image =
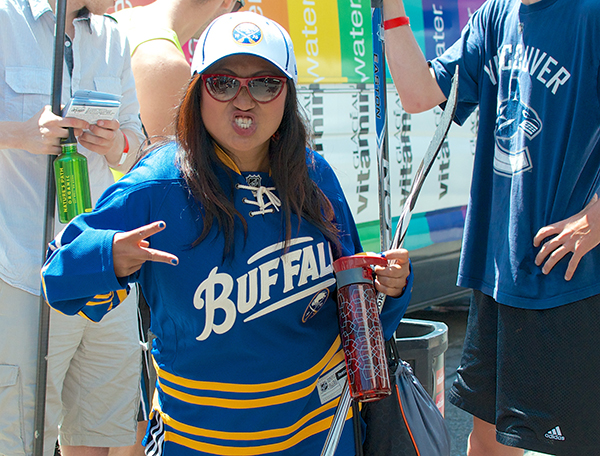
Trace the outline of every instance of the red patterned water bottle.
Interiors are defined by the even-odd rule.
[[[388,266],[387,260],[381,256],[360,254],[337,259],[333,264],[338,288],[337,298],[339,323],[342,345],[345,357],[351,395],[353,399],[364,402],[379,400],[391,393],[391,388],[384,342],[377,303],[377,292],[374,287],[372,265]]]

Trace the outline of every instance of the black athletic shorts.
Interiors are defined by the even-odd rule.
[[[462,357],[455,381],[449,393],[449,401],[458,407],[485,421],[496,425],[496,436],[499,443],[554,455],[600,456],[600,295],[574,303],[546,310],[526,310],[498,304],[490,297],[475,290],[471,303]]]

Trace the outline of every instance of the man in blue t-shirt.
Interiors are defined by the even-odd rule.
[[[474,428],[469,440],[468,456],[520,455],[523,448],[557,455],[576,454],[597,454],[600,443],[599,397],[595,377],[588,374],[600,370],[600,355],[595,338],[600,326],[600,283],[595,276],[600,264],[600,205],[597,201],[600,178],[600,3],[596,0],[489,0],[472,16],[458,41],[439,57],[427,63],[412,34],[401,0],[384,0],[384,9],[388,62],[404,107],[409,113],[427,110],[446,101],[455,67],[459,65],[459,102],[455,120],[460,123],[479,107],[479,132],[457,285],[474,289],[463,356],[449,400],[474,416]]]

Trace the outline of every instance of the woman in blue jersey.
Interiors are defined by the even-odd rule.
[[[192,66],[192,78],[181,103],[176,122],[176,140],[155,148],[143,157],[135,168],[107,191],[93,212],[76,218],[51,245],[49,258],[42,271],[44,293],[51,306],[67,314],[81,313],[96,321],[121,301],[128,283],[138,282],[152,310],[152,331],[156,336],[152,350],[158,377],[151,421],[146,438],[146,455],[319,455],[339,399],[345,373],[336,314],[336,283],[331,266],[334,259],[362,251],[357,230],[338,180],[324,159],[307,148],[308,134],[298,108],[295,89],[296,67],[290,36],[279,24],[253,13],[235,13],[215,19],[200,38]],[[409,302],[411,283],[408,254],[404,249],[385,252],[394,265],[376,268],[376,288],[390,296],[381,315],[385,337],[391,337]],[[348,420],[339,443],[339,454],[354,455],[353,427]]]

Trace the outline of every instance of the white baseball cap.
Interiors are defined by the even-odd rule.
[[[297,83],[297,67],[291,38],[285,29],[276,22],[261,15],[251,12],[237,12],[219,16],[206,28],[199,39],[194,52],[191,68],[192,74],[202,73],[215,62],[232,55],[253,55],[263,58],[277,67],[290,79]]]

